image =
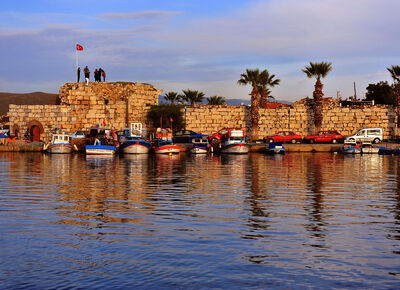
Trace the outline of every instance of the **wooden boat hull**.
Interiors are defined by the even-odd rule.
[[[85,150],[86,148],[86,154],[89,155],[111,155],[115,154],[117,150],[115,146],[101,145],[86,145]]]
[[[180,153],[181,148],[179,146],[175,145],[161,145],[163,146],[155,147],[154,149],[154,153],[157,154],[170,154],[168,153],[176,154]]]
[[[270,144],[266,146],[265,151],[268,154],[285,154],[285,147],[280,143],[270,143]]]
[[[345,154],[359,154],[361,153],[361,149],[341,149],[341,152]]]
[[[56,144],[50,144],[47,149],[47,152],[54,154],[68,154],[72,152],[72,145],[68,143],[58,143]]]
[[[285,154],[285,149],[283,148],[276,148],[270,149],[272,148],[267,148],[266,151],[267,154]]]
[[[202,147],[194,146],[196,147],[192,147],[190,150],[190,153],[195,154],[207,154],[208,152],[208,148],[206,147]]]
[[[221,153],[236,154],[247,154],[249,151],[249,146],[245,144],[241,143],[236,143],[238,144],[230,144],[222,147],[221,149]]]
[[[355,144],[346,144],[341,147],[341,152],[345,154],[360,154],[361,152],[361,148]]]
[[[385,147],[376,147],[379,148],[379,154],[384,155],[399,155],[400,151],[399,148],[394,149]]]
[[[361,150],[363,155],[364,154],[378,154],[379,152],[379,148],[371,147],[366,147],[368,148],[362,148]]]
[[[148,154],[150,150],[151,146],[150,143],[142,140],[141,140],[133,141],[128,141],[121,144],[120,148],[120,152],[127,154]]]

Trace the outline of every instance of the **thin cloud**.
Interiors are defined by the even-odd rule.
[[[147,10],[149,11],[145,11],[126,13],[105,13],[100,15],[100,18],[107,19],[115,19],[136,20],[143,20],[166,19],[184,13],[181,11],[176,11],[154,10]]]

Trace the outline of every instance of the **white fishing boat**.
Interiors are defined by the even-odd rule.
[[[124,129],[118,132],[118,138],[120,145],[119,149],[121,153],[136,154],[148,154],[151,148],[151,143],[145,139],[146,135],[146,129],[144,129],[142,123],[131,123],[129,129]]]
[[[61,130],[54,130],[52,134],[51,140],[48,144],[44,146],[46,148],[43,148],[49,152],[49,153],[68,154],[72,152],[73,148],[72,143],[71,145],[69,134]]]
[[[172,154],[179,154],[181,150],[181,147],[177,145],[173,144],[172,137],[162,137],[160,138],[156,138],[158,139],[154,142],[153,149],[155,154],[167,154],[171,153]]]
[[[209,152],[211,147],[209,143],[208,142],[208,138],[207,140],[208,135],[198,134],[194,135],[190,135],[189,138],[189,149],[190,153],[195,154],[206,154]]]
[[[181,149],[181,147],[173,143],[173,136],[171,130],[167,128],[167,129],[158,128],[156,134],[156,138],[153,142],[152,147],[154,153],[157,154],[176,154],[180,153]]]
[[[234,128],[230,129],[228,127],[227,131],[228,131],[221,139],[221,147],[220,149],[221,153],[240,154],[247,154],[249,151],[249,146],[246,142],[243,130]]]
[[[371,142],[365,141],[363,141],[362,144],[361,149],[361,153],[364,154],[378,154],[381,148],[373,146]]]

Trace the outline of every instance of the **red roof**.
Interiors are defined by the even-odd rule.
[[[273,103],[268,103],[266,104],[266,108],[269,108],[274,109],[280,107],[285,107],[289,105],[275,102]]]

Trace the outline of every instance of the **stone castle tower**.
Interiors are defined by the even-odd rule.
[[[35,141],[39,140],[48,141],[50,137],[50,129],[63,127],[62,128],[70,132],[95,126],[104,126],[116,129],[127,128],[131,122],[140,122],[146,124],[147,120],[146,115],[152,105],[158,105],[158,96],[163,92],[152,85],[140,83],[126,82],[117,82],[113,83],[105,82],[92,82],[88,86],[84,83],[67,83],[61,87],[59,93],[60,105],[10,105],[9,111],[10,125],[13,134],[17,134],[21,137],[28,130]]]

